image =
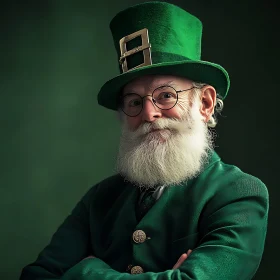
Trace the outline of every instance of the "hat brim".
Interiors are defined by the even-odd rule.
[[[221,98],[224,99],[228,92],[230,85],[229,75],[223,67],[217,64],[205,61],[184,60],[186,61],[170,62],[160,63],[138,68],[119,75],[105,83],[101,88],[98,94],[98,104],[112,110],[118,110],[118,99],[121,89],[129,82],[138,77],[145,75],[173,75],[187,78],[193,81],[205,83],[213,86]]]

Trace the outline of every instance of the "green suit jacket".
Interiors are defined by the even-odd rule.
[[[243,172],[237,167],[223,163],[215,151],[202,172],[197,178],[190,180],[182,186],[173,186],[166,189],[160,198],[149,211],[139,222],[136,218],[136,211],[139,194],[139,190],[128,182],[124,181],[120,175],[115,175],[104,180],[92,187],[78,203],[74,209],[54,234],[49,244],[39,255],[36,261],[23,268],[20,280],[48,280],[52,279],[75,280],[155,280],[180,279],[189,280],[193,279],[238,280],[252,279],[258,268],[263,254],[267,228],[268,208],[268,192],[264,183],[257,178]],[[188,258],[179,269],[172,269],[180,256],[189,249],[193,250]],[[141,243],[136,243],[132,237],[136,229],[145,232],[147,238]],[[128,269],[139,265],[144,273],[132,275]],[[96,258],[84,258],[93,254]]]

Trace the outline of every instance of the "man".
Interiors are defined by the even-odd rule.
[[[198,19],[175,5],[162,2],[148,2],[131,7],[116,15],[110,24],[118,55],[121,74],[105,83],[97,96],[100,105],[117,111],[123,126],[117,165],[117,174],[98,183],[87,192],[54,235],[49,245],[41,252],[36,261],[23,269],[20,280],[76,279],[83,280],[95,279],[118,280],[139,279],[143,280],[192,279],[239,280],[252,279],[258,269],[263,253],[266,235],[268,211],[268,194],[266,186],[257,178],[243,172],[235,166],[223,163],[214,150],[213,138],[207,126],[214,127],[216,122],[215,112],[221,109],[229,88],[229,78],[225,69],[219,65],[200,60],[200,49],[202,25]]]

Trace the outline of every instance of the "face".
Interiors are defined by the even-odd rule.
[[[128,116],[122,113],[122,133],[118,158],[117,171],[121,174],[128,180],[138,186],[147,188],[159,185],[172,185],[179,184],[195,176],[201,169],[207,157],[208,153],[212,148],[212,140],[206,124],[213,112],[216,95],[215,89],[210,86],[205,86],[201,89],[193,89],[193,82],[184,78],[173,76],[152,75],[138,78],[125,86],[123,90],[123,95],[127,95],[132,93],[137,94],[144,98],[142,111],[135,117]],[[153,103],[151,95],[155,91],[156,103],[161,108],[168,106],[168,102],[172,102],[167,86],[173,87],[178,92],[178,100],[175,106],[168,110],[163,110],[159,108]],[[130,102],[133,111],[135,106],[139,106],[139,97],[137,100],[133,98]]]
[[[127,125],[133,130],[137,129],[142,123],[147,122],[151,123],[161,118],[175,118],[179,119],[189,105],[190,99],[189,101],[188,91],[178,94],[178,101],[177,105],[172,108],[168,110],[162,110],[156,106],[154,104],[151,96],[145,97],[143,101],[143,107],[142,111],[138,116],[134,117],[126,117]],[[183,90],[192,88],[192,82],[186,79],[181,78],[172,76],[154,76],[145,76],[141,77],[126,85],[123,90],[123,96],[132,93],[136,93],[143,97],[143,96],[147,95],[151,95],[154,90],[158,88],[163,92],[166,90],[165,85],[170,86],[178,90]]]

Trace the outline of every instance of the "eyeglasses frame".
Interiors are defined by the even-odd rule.
[[[152,101],[155,106],[161,110],[169,110],[173,108],[177,105],[178,99],[178,93],[185,92],[190,90],[194,88],[200,89],[200,87],[198,87],[194,86],[188,89],[182,90],[175,90],[175,88],[171,86],[168,85],[164,86],[165,85],[158,87],[157,88],[153,90],[152,94],[147,95],[143,96],[138,95],[140,94],[134,93],[129,93],[122,96],[120,96],[119,100],[119,104],[121,104],[121,100],[126,96],[134,94],[139,96],[140,97],[142,101],[141,103],[142,107],[140,111],[137,115],[133,116],[128,115],[123,109],[121,105],[120,107],[121,109],[127,116],[131,117],[135,117],[139,115],[142,112],[144,105],[143,99],[148,96],[150,96],[152,97]],[[176,93],[177,94],[177,98],[175,103],[172,107],[168,109],[164,109],[157,106],[156,101],[153,97],[154,92],[159,89],[165,87],[169,87],[173,89]]]

